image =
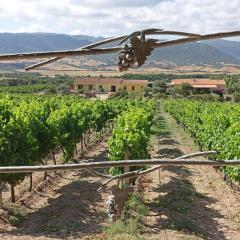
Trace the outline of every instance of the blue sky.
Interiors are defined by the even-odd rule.
[[[142,0],[66,0],[0,0],[0,32],[51,32],[73,34],[82,34],[102,36],[113,36],[128,33],[137,30],[152,27],[161,28],[167,30],[175,30],[192,32],[197,33],[210,33],[222,31],[229,31],[240,30],[240,0]]]

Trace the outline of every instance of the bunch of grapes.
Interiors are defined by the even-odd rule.
[[[134,51],[132,48],[126,48],[122,50],[118,53],[119,58],[118,67],[119,67],[119,71],[127,71],[129,67],[131,67],[135,65],[136,61],[136,59]]]

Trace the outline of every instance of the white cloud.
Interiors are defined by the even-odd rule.
[[[162,28],[168,30],[179,30],[197,33],[206,33],[224,31],[240,30],[240,13],[239,15],[240,4],[240,0],[233,0],[229,1],[225,0],[150,0],[58,0],[0,0],[0,27],[1,31],[12,32],[38,32],[42,31],[62,33],[98,35],[108,36],[129,33],[129,32],[150,27]]]

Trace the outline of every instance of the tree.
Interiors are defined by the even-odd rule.
[[[186,96],[190,95],[193,91],[194,88],[189,84],[188,83],[184,83],[182,84],[181,84],[174,86],[174,90],[177,91],[175,92],[181,95]]]
[[[152,89],[153,93],[165,93],[166,91],[166,82],[163,80],[157,80],[153,82],[153,85]]]
[[[234,93],[233,97],[234,95],[234,102],[239,103],[240,103],[240,93]]]
[[[229,85],[227,89],[229,94],[240,93],[240,83],[239,82],[235,82],[233,83],[230,85]]]

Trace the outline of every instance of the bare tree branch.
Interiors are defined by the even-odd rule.
[[[138,170],[114,176],[108,175],[104,175],[100,174],[100,176],[105,178],[109,178],[109,180],[102,185],[97,191],[100,191],[112,181],[117,179],[132,178],[138,177],[149,173],[154,171],[157,170],[163,166],[159,165],[142,171]],[[172,160],[173,161],[182,159],[186,159],[190,157],[203,156],[215,154],[218,152],[214,151],[207,151],[205,152],[198,152],[185,155],[179,157]],[[94,172],[97,176],[99,173],[95,171]]]
[[[107,39],[94,44],[89,45],[77,50],[63,51],[42,52],[30,53],[12,54],[8,54],[0,55],[0,60],[16,60],[37,58],[41,58],[54,57],[54,60],[53,58],[49,60],[42,62],[38,64],[35,64],[26,69],[29,70],[46,64],[61,59],[59,58],[76,56],[93,55],[106,54],[118,52],[124,48],[124,46],[117,47],[103,48],[93,48],[104,44],[128,38],[126,34],[124,36],[120,36],[115,38]],[[141,34],[150,35],[174,35],[187,36],[186,38],[174,40],[166,41],[157,41],[152,45],[154,48],[158,48],[171,46],[193,42],[197,41],[201,41],[229,37],[233,37],[240,36],[240,31],[226,32],[212,34],[202,35],[173,31],[163,31],[160,29],[146,29],[144,34],[144,30],[132,34],[141,35]]]

